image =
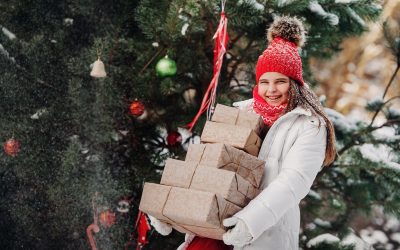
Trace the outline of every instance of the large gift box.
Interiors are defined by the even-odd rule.
[[[239,211],[241,208],[226,200],[221,196],[214,193],[196,190],[150,183],[145,183],[139,209],[157,218],[174,226],[178,231],[187,232],[201,236],[217,239],[222,239],[222,235],[225,231],[222,223],[223,219],[230,217]]]
[[[265,162],[256,158],[261,144],[261,139],[263,128],[263,122],[258,115],[244,112],[234,108],[218,105],[211,121],[207,121],[201,136],[201,141],[207,144],[190,144],[185,161],[168,159],[162,175],[161,184],[145,183],[139,209],[153,216],[162,221],[170,224],[177,230],[183,233],[189,233],[208,238],[222,239],[222,235],[226,232],[222,223],[223,219],[233,216],[260,192],[261,181],[263,174]]]
[[[207,121],[204,127],[203,131],[201,135],[201,142],[212,143],[222,143],[230,145],[240,149],[252,155],[257,156],[261,145],[261,139],[252,129],[235,125],[215,122]]]
[[[253,185],[254,187],[259,188],[260,186],[264,170],[265,162],[241,150],[235,148],[231,146],[220,143],[214,143],[210,144],[190,144],[185,159],[186,162],[196,162],[203,166],[218,168],[235,172]]]
[[[261,116],[255,113],[250,112],[233,107],[226,106],[221,104],[217,104],[211,120],[215,122],[235,125],[252,129],[258,136],[262,137],[265,132],[266,128]]]
[[[238,175],[234,172],[216,168],[209,167],[193,162],[186,162],[173,159],[168,159],[166,163],[160,184],[197,190],[206,191],[220,195],[228,201],[238,206],[243,207],[259,193],[257,189],[242,177]]]

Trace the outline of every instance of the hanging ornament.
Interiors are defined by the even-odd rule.
[[[177,70],[177,66],[174,60],[170,59],[166,54],[166,56],[158,61],[156,65],[156,72],[158,76],[162,77],[166,77],[173,76],[176,74]]]
[[[121,213],[127,213],[129,212],[130,204],[130,200],[126,199],[122,199],[116,204],[118,204],[117,211]]]
[[[99,219],[101,224],[106,227],[110,227],[115,224],[116,220],[116,215],[108,210],[107,210],[105,211],[104,211],[100,214]]]
[[[100,232],[100,229],[96,223],[92,223],[87,227],[86,231],[89,242],[90,245],[92,250],[97,250],[97,247],[96,242],[95,242],[93,233],[97,233]]]
[[[188,89],[183,92],[183,97],[185,101],[186,104],[193,106],[195,105],[195,100],[196,102],[195,98],[197,93],[196,89],[192,88]]]
[[[139,214],[136,222],[136,226],[138,234],[137,243],[137,249],[141,249],[144,245],[149,243],[149,241],[147,239],[147,233],[151,228],[148,221],[146,217],[146,214],[139,210]]]
[[[93,233],[97,233],[100,232],[100,227],[99,229],[98,222],[97,209],[95,204],[95,200],[98,196],[98,192],[96,192],[92,198],[93,217],[93,223],[88,226],[86,230],[87,236],[92,250],[97,250],[97,246],[95,241]]]
[[[4,144],[3,147],[6,154],[11,156],[14,157],[17,155],[20,150],[20,143],[19,141],[14,139],[15,138],[10,138],[12,139],[8,139]]]
[[[132,102],[130,106],[130,112],[133,116],[138,117],[142,115],[145,111],[145,107],[141,101],[136,100]]]
[[[98,57],[98,59],[94,62],[93,67],[90,73],[91,76],[97,78],[102,78],[106,77],[107,74],[106,73],[104,64],[100,59],[100,57]]]
[[[168,134],[166,139],[167,141],[167,145],[173,147],[180,146],[182,142],[182,137],[180,133],[176,131],[173,131]]]

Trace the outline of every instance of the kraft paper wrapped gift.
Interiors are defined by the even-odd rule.
[[[234,172],[216,168],[201,166],[194,162],[189,162],[181,161],[169,158],[166,162],[160,184],[197,190],[215,193],[221,196],[228,201],[238,206],[243,207],[249,203],[251,199],[258,195],[259,191],[243,178]]]
[[[230,217],[239,211],[241,208],[227,201],[219,195],[209,192],[195,190],[150,183],[145,183],[139,207],[140,210],[161,220],[180,227],[199,236],[221,239],[222,235],[225,231],[222,223],[223,219]]]
[[[262,140],[252,129],[235,125],[229,124],[220,123],[209,121],[207,121],[204,127],[201,137],[201,142],[212,143],[222,143],[230,145],[240,149],[252,155],[257,156],[261,145]]]
[[[261,116],[255,113],[250,112],[233,107],[226,106],[218,103],[214,112],[211,120],[215,122],[236,125],[243,127],[251,128],[255,133],[261,137],[265,134],[266,128]]]
[[[185,159],[186,162],[195,162],[200,164],[200,166],[205,166],[223,169],[235,172],[251,183],[255,187],[259,189],[264,171],[265,161],[258,159],[258,158],[231,146],[220,143],[213,143],[211,144],[190,144]]]
[[[217,240],[222,240],[222,236],[226,231],[225,229],[221,228],[204,228],[195,226],[187,225],[183,225],[181,226],[176,224],[172,224],[173,228],[178,231],[182,233],[185,233],[197,235],[208,238],[219,239]]]

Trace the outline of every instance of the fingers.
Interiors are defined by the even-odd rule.
[[[164,236],[169,235],[172,231],[172,226],[169,224],[161,221],[154,217],[150,215],[148,215],[149,220],[150,218],[150,223],[154,228],[157,232]]]
[[[154,217],[148,214],[147,215],[150,221],[151,226],[152,225],[154,225],[154,224],[157,219]]]
[[[169,224],[161,222],[160,223],[156,229],[160,234],[164,236],[168,235],[172,232],[172,228]]]
[[[238,221],[238,218],[235,217],[231,217],[223,220],[223,225],[226,227],[230,227],[236,225]]]
[[[231,241],[231,230],[229,230],[229,231],[223,234],[222,239],[223,237],[223,241],[226,245],[230,245],[232,244]]]

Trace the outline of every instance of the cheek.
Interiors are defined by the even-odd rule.
[[[263,85],[258,85],[258,93],[260,96],[264,96],[266,91],[266,87],[263,83]]]
[[[287,85],[282,85],[279,90],[282,95],[287,96],[288,96],[289,92],[289,86],[290,88],[289,84]]]

